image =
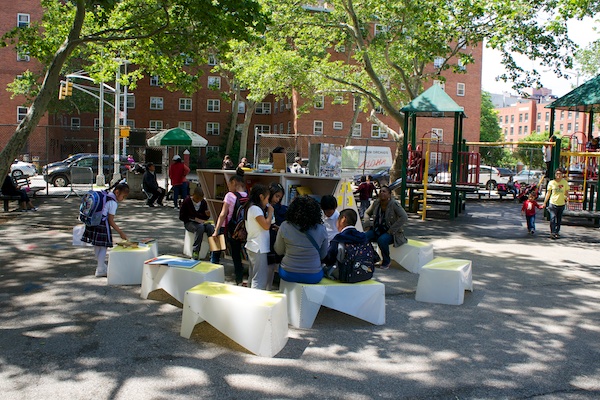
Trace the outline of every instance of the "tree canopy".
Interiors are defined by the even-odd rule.
[[[9,160],[14,159],[45,112],[56,91],[61,75],[73,71],[67,71],[63,68],[73,59],[81,60],[87,72],[101,81],[112,79],[123,58],[137,66],[138,70],[122,79],[130,82],[144,72],[154,75],[160,75],[162,80],[177,89],[192,93],[198,86],[198,69],[194,67],[205,62],[209,54],[225,50],[230,38],[250,41],[266,27],[268,19],[257,1],[217,0],[171,0],[156,2],[141,0],[73,0],[68,2],[53,0],[41,0],[44,11],[42,20],[34,22],[28,27],[15,29],[4,35],[2,45],[16,45],[17,51],[25,52],[42,63],[42,73],[34,88],[28,113],[18,126],[14,134],[0,154],[0,176],[4,176],[9,168]]]

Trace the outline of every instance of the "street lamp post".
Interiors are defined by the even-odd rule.
[[[99,96],[100,97],[99,104],[99,130],[98,153],[98,174],[96,178],[96,186],[105,186],[105,177],[103,173],[104,167],[103,163],[104,131],[104,83],[102,82],[100,83]]]
[[[113,150],[114,164],[113,177],[111,183],[113,185],[117,183],[121,179],[120,170],[119,143],[120,144],[120,78],[121,74],[120,72],[121,64],[119,64],[116,74],[115,89],[114,121],[114,152]]]

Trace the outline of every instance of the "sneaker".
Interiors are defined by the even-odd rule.
[[[390,267],[390,263],[386,264],[383,264],[382,262],[381,266],[378,267],[383,270],[388,270]]]
[[[161,207],[164,207],[164,204],[161,202],[156,203]]]
[[[33,208],[29,208],[28,211],[36,211],[39,209],[36,207],[31,207]]]
[[[558,238],[559,237],[555,234],[551,234],[550,237],[550,238],[554,240]]]
[[[107,270],[99,270],[97,269],[95,273],[95,277],[99,277],[97,278],[103,277],[107,277]]]
[[[535,234],[535,230],[531,230],[531,235],[534,235]]]
[[[197,260],[199,259],[199,253],[198,251],[194,251],[192,254],[192,259]]]

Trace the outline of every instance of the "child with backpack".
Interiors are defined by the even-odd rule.
[[[269,233],[273,217],[274,209],[269,203],[270,192],[267,186],[260,184],[256,184],[252,187],[248,202],[245,204],[245,225],[247,233],[246,245],[245,246],[250,264],[249,271],[249,287],[261,290],[270,290],[273,281],[274,271],[274,266],[269,267],[268,258],[268,254],[270,250],[270,235]]]
[[[353,283],[371,279],[374,273],[375,265],[379,258],[364,232],[360,232],[355,228],[358,218],[356,211],[352,209],[344,209],[340,213],[337,223],[337,227],[339,232],[330,242],[327,254],[323,260],[325,277],[338,280],[342,282]]]
[[[229,192],[225,195],[222,208],[215,225],[215,230],[213,237],[226,232],[229,248],[234,266],[235,281],[237,285],[241,285],[243,281],[243,267],[241,254],[244,241],[233,238],[232,235],[240,215],[239,209],[247,202],[248,196],[244,180],[244,171],[240,168],[238,168],[235,175],[231,176],[228,183]],[[220,251],[211,252],[211,263],[219,264],[221,253]]]
[[[527,228],[530,235],[532,235],[535,233],[535,229],[536,209],[541,209],[544,207],[536,202],[536,194],[532,193],[528,195],[528,199],[524,201],[522,207],[521,212],[522,216],[524,214],[526,218]]]
[[[114,188],[112,192],[101,192],[99,197],[104,203],[102,206],[101,218],[98,224],[94,225],[95,222],[87,222],[82,219],[86,226],[81,241],[94,245],[94,251],[97,262],[97,267],[95,273],[96,277],[107,277],[107,265],[105,261],[107,252],[107,248],[113,246],[111,227],[115,230],[123,240],[127,240],[127,236],[116,223],[114,219],[118,207],[118,203],[126,199],[129,193],[129,186],[125,183],[119,183]]]

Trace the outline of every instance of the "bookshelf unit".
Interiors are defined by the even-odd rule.
[[[320,177],[302,174],[282,173],[268,173],[246,172],[244,176],[248,193],[254,184],[260,183],[267,186],[273,182],[279,183],[284,187],[285,195],[282,200],[282,204],[287,205],[292,201],[294,192],[301,193],[308,191],[318,200],[325,195],[332,194],[338,199],[338,209],[351,208],[358,212],[351,187],[349,182],[343,182],[340,178]],[[197,174],[212,216],[215,221],[221,210],[224,196],[227,192],[227,181],[235,174],[235,170],[220,170],[198,169]]]

